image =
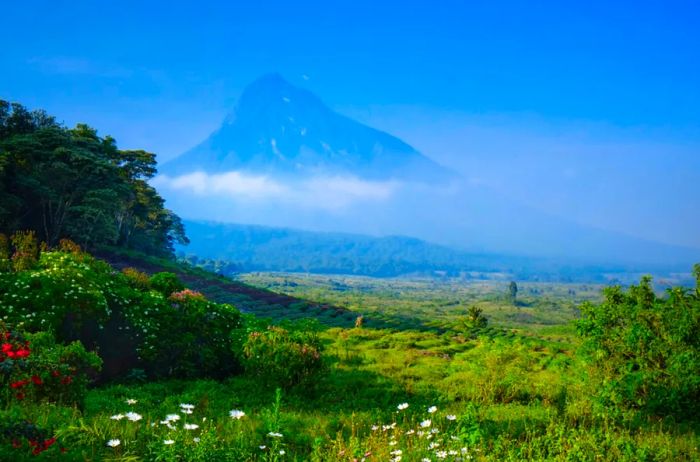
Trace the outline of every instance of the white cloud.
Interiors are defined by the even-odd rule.
[[[236,171],[214,174],[197,171],[189,174],[173,177],[158,175],[152,182],[156,188],[195,194],[199,196],[222,196],[235,201],[239,199],[253,200],[271,203],[294,205],[314,209],[334,210],[348,207],[359,203],[383,201],[389,200],[402,185],[399,181],[368,181],[352,176],[317,176],[296,181],[284,181],[265,175],[257,175]]]

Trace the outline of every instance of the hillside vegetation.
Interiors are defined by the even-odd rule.
[[[699,460],[700,405],[700,264],[694,268],[695,287],[655,291],[649,277],[628,288],[534,283],[409,280],[257,274],[246,275],[235,281],[174,260],[173,243],[185,239],[181,224],[146,181],[156,168],[152,155],[138,151],[118,151],[112,138],[101,138],[85,125],[67,130],[45,114],[2,103],[0,114],[0,214],[0,461],[54,460],[59,461],[499,461],[503,460],[632,461]]]

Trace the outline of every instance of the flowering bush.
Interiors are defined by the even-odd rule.
[[[270,325],[266,330],[250,332],[243,347],[243,354],[245,370],[250,374],[258,376],[267,385],[290,387],[301,384],[310,384],[327,369],[322,357],[322,345],[315,332],[290,330]]]
[[[182,287],[175,276],[168,273],[157,274],[151,280],[143,273],[127,269],[120,275],[108,264],[79,251],[77,247],[64,243],[65,251],[44,251],[36,266],[19,272],[0,272],[0,320],[27,332],[53,331],[58,341],[67,343],[78,340],[87,348],[98,350],[104,362],[102,379],[121,377],[134,369],[144,369],[150,376],[167,377],[222,376],[236,370],[239,366],[232,343],[231,331],[240,327],[240,313],[234,307],[210,302],[201,294],[187,289],[171,291]]]
[[[140,354],[147,364],[147,369],[155,376],[171,376],[186,377],[209,376],[221,377],[231,373],[238,369],[238,362],[234,350],[231,332],[241,326],[240,312],[231,305],[209,302],[202,294],[187,289],[170,294],[167,305],[157,310],[149,311],[148,318],[142,318],[149,322],[153,330]]]
[[[3,421],[0,425],[0,459],[7,460],[19,461],[22,453],[33,456],[32,458],[50,450],[64,452],[65,448],[59,448],[57,444],[57,438],[50,432],[26,420],[13,419],[9,421],[3,419]]]
[[[0,336],[2,340],[2,351],[0,355],[0,386],[3,390],[1,396],[5,402],[12,401],[55,402],[82,405],[91,377],[95,376],[101,365],[101,361],[95,353],[87,352],[79,341],[66,345],[57,344],[50,333],[23,334],[0,326]]]
[[[122,270],[122,274],[126,277],[128,284],[136,289],[145,290],[150,288],[150,281],[148,275],[136,269],[131,267],[127,267]]]

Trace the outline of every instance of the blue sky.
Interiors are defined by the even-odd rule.
[[[312,90],[335,109],[395,133],[456,169],[482,169],[478,181],[500,183],[503,191],[542,208],[592,225],[664,241],[700,247],[700,166],[700,9],[697,2],[472,2],[456,1],[230,2],[54,1],[9,2],[2,7],[0,97],[47,109],[70,125],[83,120],[116,137],[122,147],[147,148],[167,159],[196,144],[218,125],[246,84],[262,74],[277,70],[291,81]],[[511,162],[514,150],[526,159],[512,168],[534,162],[542,168],[527,175],[539,179],[537,189],[514,170],[500,176],[498,158]],[[562,184],[563,178],[584,173],[600,180],[588,201],[586,183]],[[586,168],[585,158],[599,152],[609,152],[599,170]],[[550,176],[546,167],[557,154],[573,161]],[[640,196],[645,181],[659,192],[656,202]],[[600,187],[619,180],[619,190]],[[473,163],[477,150],[485,161]]]

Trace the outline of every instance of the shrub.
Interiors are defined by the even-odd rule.
[[[0,355],[0,386],[3,390],[3,402],[13,401],[52,402],[82,406],[89,382],[95,377],[101,366],[101,360],[95,353],[87,352],[80,342],[73,342],[67,345],[57,344],[52,334],[45,332],[33,334],[26,334],[4,328],[0,329],[2,340],[2,351]]]
[[[40,427],[33,423],[26,420],[15,418],[8,419],[4,418],[0,424],[0,460],[11,460],[15,461],[28,460],[32,460],[46,451],[54,452],[58,456],[60,449],[58,449],[57,438],[52,436],[52,432]]]
[[[691,294],[685,287],[668,289],[664,298],[657,297],[651,285],[651,277],[643,277],[639,285],[631,286],[627,292],[618,286],[604,289],[605,301],[598,305],[587,303],[581,307],[582,318],[577,324],[579,334],[583,337],[582,353],[590,359],[599,377],[598,397],[609,412],[611,405],[620,409],[638,409],[655,415],[671,415],[678,418],[693,417],[700,411],[700,298],[700,280],[696,294]],[[696,276],[700,277],[700,268],[696,266]]]
[[[39,257],[39,247],[35,232],[33,231],[18,231],[12,236],[11,240],[14,247],[14,252],[12,256],[12,260],[15,271],[21,271],[31,268],[36,265]]]
[[[275,326],[269,326],[266,330],[251,332],[248,336],[243,348],[243,359],[246,372],[258,376],[267,386],[279,386],[287,388],[302,384],[310,385],[327,369],[321,354],[322,346],[318,337],[314,332],[295,330],[289,330]]]
[[[136,269],[131,267],[127,267],[122,270],[122,274],[126,277],[127,281],[131,287],[141,290],[146,290],[150,288],[150,280],[147,274],[140,271]]]
[[[10,271],[12,269],[12,265],[10,251],[10,244],[9,240],[5,234],[0,233],[0,272],[6,271]]]
[[[186,288],[174,273],[166,272],[160,272],[151,276],[150,280],[149,280],[151,288],[160,292],[167,297],[168,296],[175,292],[181,291]]]
[[[237,357],[234,353],[231,332],[241,327],[241,316],[239,311],[231,305],[210,302],[200,293],[186,289],[172,294],[168,299],[169,303],[136,313],[132,312],[129,316],[137,330],[148,329],[148,335],[144,336],[143,343],[139,350],[141,358],[146,362],[146,369],[153,375],[160,377],[170,376],[185,377],[211,376],[220,377],[230,374],[239,368]]]

